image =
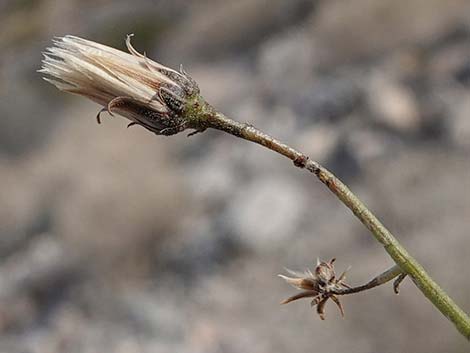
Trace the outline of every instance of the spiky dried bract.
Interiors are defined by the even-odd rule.
[[[344,316],[344,311],[341,303],[335,293],[337,291],[345,288],[349,288],[351,287],[344,282],[346,271],[337,278],[334,268],[335,259],[333,259],[328,262],[317,260],[317,264],[313,273],[309,270],[302,273],[289,270],[286,271],[295,277],[290,277],[283,275],[278,275],[288,283],[298,289],[303,290],[303,291],[284,300],[281,304],[286,304],[302,298],[312,298],[311,306],[317,306],[317,313],[323,321],[325,318],[325,305],[329,298],[338,306],[342,316]]]
[[[74,36],[69,35],[54,40],[55,45],[46,50],[40,71],[45,74],[44,79],[53,84],[60,90],[84,96],[103,106],[102,110],[111,113],[116,112],[132,121],[130,125],[140,125],[157,134],[164,135],[172,135],[190,127],[183,113],[186,101],[200,92],[196,82],[181,68],[178,72],[151,60],[133,48],[130,39],[132,35],[127,36],[126,43],[129,53]],[[99,123],[99,113],[97,117]]]

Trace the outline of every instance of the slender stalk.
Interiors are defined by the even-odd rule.
[[[398,285],[402,282],[398,280],[403,279],[404,274],[397,264],[374,278],[368,282],[366,284],[350,288],[343,289],[334,291],[333,294],[341,295],[345,295],[357,293],[371,289],[384,284],[398,277],[398,278],[395,282],[394,288],[396,293],[398,294]]]
[[[220,113],[200,98],[194,105],[194,109],[190,112],[192,125],[200,132],[208,128],[213,128],[261,145],[292,160],[295,166],[307,170],[312,173],[336,195],[353,213],[382,245],[386,251],[398,266],[401,272],[409,276],[420,290],[444,316],[448,318],[462,335],[470,340],[470,318],[439,286],[426,272],[422,266],[412,257],[391,233],[350,189],[332,173],[320,164],[299,151],[248,124],[237,122]],[[359,289],[382,284],[373,280],[364,286],[358,287]],[[387,275],[394,275],[390,280],[397,276],[399,273],[395,267],[393,272]]]

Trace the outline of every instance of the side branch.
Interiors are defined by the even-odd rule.
[[[396,265],[391,268],[377,276],[365,284],[360,286],[348,288],[343,289],[334,291],[334,294],[341,295],[345,295],[357,293],[368,290],[387,283],[397,277],[400,279],[404,275],[399,266]],[[398,293],[398,289],[399,281],[395,281],[394,287],[395,293],[399,294]]]

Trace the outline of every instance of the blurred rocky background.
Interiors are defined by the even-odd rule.
[[[157,137],[140,128],[125,129],[126,120],[108,118],[98,127],[94,118],[100,107],[84,99],[60,93],[37,74],[42,52],[56,35],[74,34],[123,49],[125,34],[135,33],[134,45],[154,59],[176,68],[181,62],[199,83],[206,98],[226,114],[251,123],[308,153],[344,178],[448,292],[468,313],[470,309],[470,281],[467,270],[470,251],[470,3],[466,0],[318,0],[158,1],[0,0],[0,336],[0,353],[180,352],[185,353],[279,352],[386,353],[409,352],[468,352],[468,344],[407,279],[396,297],[389,285],[344,300],[346,319],[342,319],[333,304],[327,307],[327,321],[321,322],[305,301],[280,307],[278,302],[295,291],[275,276],[286,267],[301,270],[312,266],[317,256],[326,259],[337,256],[339,269],[352,265],[348,282],[360,285],[392,264],[387,255],[344,206],[313,177],[292,167],[291,163],[259,147],[214,131],[190,137]]]

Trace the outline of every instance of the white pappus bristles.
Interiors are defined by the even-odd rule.
[[[178,72],[151,60],[133,48],[130,39],[132,35],[127,35],[126,44],[128,53],[88,40],[68,35],[54,40],[54,46],[47,49],[44,53],[42,68],[38,71],[45,75],[44,79],[54,85],[60,90],[84,96],[103,106],[110,113],[115,112],[131,120],[133,124],[141,125],[158,134],[170,135],[185,129],[184,122],[177,116],[184,107],[185,98],[199,92],[196,83],[182,70]]]

